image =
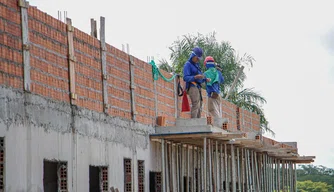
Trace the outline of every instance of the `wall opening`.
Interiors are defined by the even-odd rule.
[[[89,166],[89,184],[90,190],[88,191],[93,192],[99,192],[101,191],[99,178],[100,172],[100,168],[98,167],[93,166]]]
[[[144,192],[145,190],[145,168],[144,164],[145,165],[143,160],[138,160],[138,192]]]
[[[89,166],[89,191],[92,192],[108,192],[108,167],[102,166]]]
[[[150,188],[150,192],[161,192],[162,190],[161,186],[162,182],[161,184],[162,179],[161,176],[161,172],[150,172],[149,177]]]
[[[65,162],[61,162],[44,160],[43,165],[43,185],[44,191],[53,192],[67,192],[67,163]]]
[[[1,137],[0,140],[0,191],[4,191],[5,189],[5,178],[4,180],[5,172],[5,144],[4,137]]]
[[[132,172],[131,159],[124,159],[124,191],[127,192],[132,192]]]

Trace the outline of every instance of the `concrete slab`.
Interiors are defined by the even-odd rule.
[[[203,126],[207,125],[207,118],[199,118],[187,119],[180,118],[176,119],[176,126]],[[217,127],[222,127],[222,124],[228,122],[228,119],[224,118],[213,118],[213,125],[215,125]]]
[[[173,126],[167,127],[156,127],[155,132],[156,134],[171,133],[192,133],[197,132],[201,133],[214,132],[224,132],[228,133],[226,131],[220,128],[214,126],[208,125],[197,125],[195,126],[181,126],[171,127]]]

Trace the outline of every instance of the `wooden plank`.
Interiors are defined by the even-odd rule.
[[[177,139],[194,138],[192,139],[199,138],[209,137],[212,139],[230,140],[230,139],[242,136],[242,134],[233,134],[227,133],[229,134],[218,132],[217,133],[213,132],[214,133],[189,133],[179,134],[175,133],[169,134],[154,134],[150,135],[150,138],[153,139],[159,139],[163,138],[168,139]],[[239,141],[234,142],[237,143],[239,143]]]
[[[102,90],[103,94],[104,110],[105,113],[108,113],[109,106],[108,99],[108,84],[107,79],[108,81],[108,76],[106,66],[106,52],[105,33],[105,19],[104,17],[100,17],[100,35],[101,53],[101,59],[102,77],[102,83],[103,85]],[[95,26],[96,28],[96,25]]]
[[[71,19],[67,18],[66,21],[67,25],[68,43],[68,50],[69,68],[69,72],[70,90],[70,95],[71,103],[72,105],[76,105],[77,94],[75,92],[75,64],[76,60],[74,52],[73,38],[74,26],[73,28]]]
[[[21,9],[21,17],[22,37],[22,45],[23,53],[24,77],[24,91],[31,92],[31,82],[30,71],[31,67],[30,64],[30,60],[29,43],[30,45],[29,38],[28,18],[28,12],[29,2],[28,2],[24,0],[19,0],[18,3]]]

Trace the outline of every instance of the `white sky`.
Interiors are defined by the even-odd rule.
[[[57,11],[67,11],[73,25],[85,32],[90,34],[90,18],[95,18],[99,23],[99,17],[103,15],[106,19],[106,39],[108,43],[121,49],[123,44],[130,43],[130,53],[146,61],[147,56],[152,56],[156,58],[169,58],[169,51],[167,47],[179,36],[189,33],[199,32],[205,34],[216,30],[218,40],[225,40],[231,42],[232,46],[241,53],[249,52],[256,60],[255,65],[247,74],[246,87],[255,87],[268,101],[264,108],[272,129],[277,133],[275,139],[279,141],[297,141],[300,155],[317,155],[315,163],[334,168],[334,159],[333,122],[334,90],[334,13],[331,1],[320,0],[316,1],[282,0],[278,1],[238,0],[229,1],[221,0],[208,0],[204,1],[194,0],[168,0],[163,1],[155,0],[96,0],[92,1],[72,0],[30,0],[30,4],[57,18]]]

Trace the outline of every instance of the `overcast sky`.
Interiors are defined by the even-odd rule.
[[[316,1],[282,0],[278,1],[252,0],[237,1],[209,0],[204,1],[194,0],[167,0],[163,1],[155,0],[96,0],[92,1],[72,0],[30,0],[30,4],[35,6],[53,16],[57,18],[57,11],[67,11],[74,25],[86,33],[90,33],[90,18],[95,18],[99,23],[99,17],[103,15],[106,19],[106,39],[109,44],[121,49],[121,44],[130,43],[130,53],[146,61],[147,56],[153,56],[157,58],[168,58],[169,54],[168,46],[179,36],[189,33],[208,33],[216,30],[218,40],[229,41],[238,52],[251,54],[256,60],[254,67],[247,74],[246,87],[254,87],[266,98],[268,103],[264,106],[265,112],[272,128],[276,133],[275,139],[279,141],[297,141],[300,155],[317,155],[315,164],[334,168],[334,142],[333,138],[334,100],[334,19],[333,2],[320,0]]]

